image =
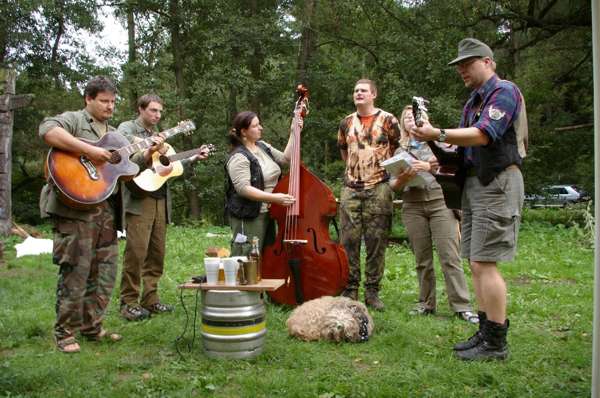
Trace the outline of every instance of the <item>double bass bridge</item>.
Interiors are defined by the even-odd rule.
[[[300,245],[304,244],[304,245],[308,243],[308,240],[304,239],[285,239],[284,238],[283,243],[285,243],[293,245]]]

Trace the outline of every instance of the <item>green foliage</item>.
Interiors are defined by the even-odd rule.
[[[98,2],[54,2],[30,0],[18,2],[8,1],[0,21],[0,38],[0,53],[5,52],[5,61],[13,63],[18,71],[17,92],[37,95],[33,105],[16,113],[13,149],[13,169],[38,170],[31,176],[40,178],[46,146],[35,138],[38,123],[46,116],[81,107],[80,87],[94,74],[105,73],[119,81],[120,96],[112,123],[116,125],[135,116],[131,105],[136,96],[148,92],[158,93],[165,101],[163,130],[188,117],[196,122],[198,130],[189,137],[176,137],[171,143],[179,152],[209,142],[219,146],[221,162],[228,150],[227,135],[233,114],[246,109],[257,111],[265,128],[263,139],[282,149],[287,141],[295,85],[301,78],[310,87],[310,110],[303,132],[302,158],[305,164],[337,192],[341,184],[342,166],[336,142],[339,121],[354,110],[351,94],[354,82],[361,77],[376,79],[379,89],[377,106],[398,115],[414,94],[430,99],[430,119],[443,128],[456,126],[469,91],[447,62],[455,56],[457,41],[468,35],[487,41],[494,50],[500,76],[516,81],[526,98],[529,121],[529,152],[523,167],[527,192],[533,193],[546,184],[575,183],[593,193],[593,129],[554,130],[558,128],[591,124],[593,111],[590,2],[551,2],[466,0],[380,1],[349,0],[341,2],[325,1],[256,0],[252,2],[215,0],[127,1],[107,6],[124,25],[130,12],[136,37],[131,47],[135,56],[126,60],[107,43],[96,50],[106,61],[115,60],[112,68],[99,68],[83,47],[85,38],[98,33]],[[190,217],[192,199],[199,199],[201,218],[221,222],[223,174],[216,162],[194,166],[196,170],[173,182],[178,222]],[[23,198],[31,201],[38,186],[24,186]],[[58,41],[57,53],[52,52],[61,22],[67,28]],[[576,148],[577,156],[565,156],[564,148]],[[300,59],[306,59],[305,71],[300,70]],[[24,207],[36,208],[32,202]]]
[[[593,211],[593,202],[583,203],[573,205],[563,208],[534,208],[536,209],[526,208],[523,209],[523,222],[530,223],[541,223],[553,226],[562,225],[566,227],[578,226],[583,227],[587,225],[589,217],[594,218],[590,211]]]
[[[114,345],[81,341],[82,353],[70,356],[57,352],[52,339],[56,277],[56,270],[49,255],[16,258],[12,247],[19,239],[5,240],[7,264],[0,271],[0,396],[58,397],[63,396],[110,397],[133,396],[356,397],[424,396],[435,397],[495,397],[590,396],[592,337],[593,250],[583,243],[575,228],[554,227],[539,223],[523,223],[517,260],[500,266],[509,290],[508,312],[511,322],[509,338],[511,357],[504,363],[462,363],[452,357],[451,345],[474,332],[473,327],[455,318],[448,307],[442,276],[438,271],[438,313],[432,317],[415,317],[408,314],[418,297],[413,255],[406,245],[390,245],[386,255],[386,267],[382,290],[387,311],[374,313],[375,331],[368,343],[358,344],[305,343],[288,337],[285,323],[292,309],[267,303],[267,336],[264,353],[254,360],[231,361],[209,359],[203,354],[199,334],[199,317],[192,326],[196,297],[193,291],[180,291],[176,285],[202,272],[202,254],[207,246],[228,246],[230,229],[207,226],[169,227],[167,243],[167,265],[160,286],[161,300],[178,305],[175,312],[138,323],[126,322],[118,316],[118,298],[113,296],[104,326],[123,334],[124,340]],[[187,332],[176,347],[175,342],[182,332],[188,320]],[[180,293],[185,304],[186,312],[179,301]],[[217,235],[209,238],[207,231]]]

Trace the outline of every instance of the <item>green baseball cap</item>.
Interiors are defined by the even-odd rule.
[[[465,38],[459,42],[458,47],[458,55],[455,59],[448,63],[448,65],[454,65],[466,59],[476,57],[490,57],[493,61],[493,52],[488,45],[474,38]]]

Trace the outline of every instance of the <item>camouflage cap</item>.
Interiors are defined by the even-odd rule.
[[[448,63],[448,65],[454,65],[460,62],[469,58],[476,57],[490,57],[493,61],[493,51],[484,43],[474,38],[465,38],[459,42],[458,47],[458,55],[455,59]]]

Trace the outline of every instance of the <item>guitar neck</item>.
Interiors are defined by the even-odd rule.
[[[154,142],[151,137],[150,137],[137,142],[121,148],[117,151],[122,155],[128,157],[136,152],[144,150],[154,145]],[[167,139],[177,134],[188,131],[192,130],[196,127],[190,122],[166,130],[162,132],[166,140]]]
[[[194,149],[168,156],[169,161],[173,162],[189,158],[198,153],[198,149]]]

